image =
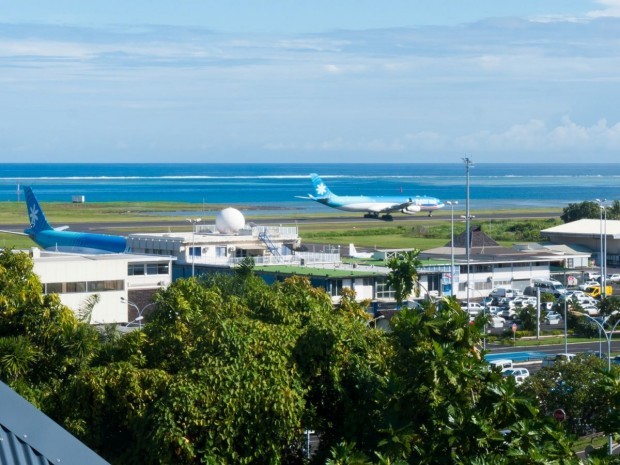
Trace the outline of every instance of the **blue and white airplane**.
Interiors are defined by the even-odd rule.
[[[30,221],[30,228],[25,229],[23,234],[29,236],[37,245],[46,250],[64,252],[94,254],[125,252],[127,247],[126,238],[121,236],[79,232],[66,231],[67,227],[55,228],[49,225],[41,208],[31,188],[24,186],[27,210]],[[22,234],[9,231],[2,231],[15,234]]]
[[[300,197],[298,198],[310,199],[327,206],[345,211],[356,212],[365,212],[364,218],[378,218],[386,220],[392,220],[391,212],[400,212],[404,214],[412,215],[421,211],[428,211],[430,217],[433,211],[444,207],[444,203],[437,198],[422,196],[411,197],[397,196],[384,197],[358,196],[339,196],[330,191],[330,190],[317,174],[313,173],[311,177],[315,192],[315,195],[310,194],[306,197]]]

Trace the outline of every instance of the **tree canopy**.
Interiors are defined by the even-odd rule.
[[[80,321],[53,296],[43,296],[28,256],[5,251],[0,256],[0,377],[31,400],[113,464],[305,464],[304,431],[314,430],[320,441],[312,463],[427,463],[499,464],[576,463],[569,437],[526,392],[519,391],[513,382],[490,368],[479,349],[483,322],[472,323],[454,299],[427,302],[418,310],[404,309],[391,319],[390,331],[382,331],[370,324],[365,302],[357,302],[353,290],[346,290],[337,306],[323,289],[312,287],[306,278],[294,277],[269,285],[253,274],[251,262],[231,274],[178,280],[156,296],[157,308],[142,329],[123,335],[97,330]],[[616,418],[612,415],[600,423],[615,429]],[[614,380],[608,380],[606,390],[616,394]]]

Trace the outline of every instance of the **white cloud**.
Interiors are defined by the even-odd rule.
[[[598,3],[604,6],[604,9],[591,11],[587,15],[592,18],[605,17],[620,17],[620,0],[597,0],[597,4]]]

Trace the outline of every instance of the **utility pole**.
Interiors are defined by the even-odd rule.
[[[470,169],[472,162],[469,157],[463,158],[466,168],[466,257],[467,279],[467,297],[466,295],[467,303],[467,307],[469,310],[470,298],[470,289],[471,285],[470,280],[470,199],[469,195],[470,173]]]

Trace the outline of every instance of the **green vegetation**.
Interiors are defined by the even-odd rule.
[[[305,464],[303,431],[312,428],[322,439],[312,463],[512,464],[579,463],[571,449],[572,437],[511,380],[490,369],[477,350],[483,325],[471,324],[456,300],[446,299],[426,303],[422,311],[405,309],[392,319],[390,333],[376,329],[351,289],[344,289],[339,305],[333,307],[330,296],[299,276],[270,285],[254,275],[251,262],[245,263],[232,274],[179,280],[156,296],[157,307],[141,330],[120,336],[111,328],[100,332],[80,321],[53,296],[40,296],[41,285],[26,254],[0,253],[0,377],[114,464]],[[606,382],[597,399],[611,412],[598,424],[611,429],[620,407],[610,402],[620,390],[611,388],[613,378],[592,377]]]

